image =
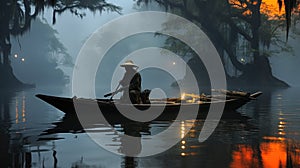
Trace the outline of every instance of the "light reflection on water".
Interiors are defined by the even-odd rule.
[[[298,97],[300,89],[291,88],[286,90],[267,92],[256,101],[248,104],[238,111],[250,118],[248,119],[242,116],[222,119],[212,136],[205,143],[199,143],[198,139],[204,120],[200,119],[195,121],[174,121],[180,123],[177,129],[178,136],[184,139],[164,153],[154,156],[143,158],[135,158],[118,156],[98,147],[83,131],[79,123],[74,122],[74,118],[67,117],[55,109],[42,102],[34,97],[36,90],[8,93],[1,97],[0,105],[0,151],[1,167],[108,167],[200,167],[275,167],[300,167],[300,101]],[[107,135],[107,145],[111,149],[122,153],[123,147],[122,134],[133,134],[145,140],[151,135],[156,134],[170,126],[171,122],[163,121],[154,121],[146,124],[134,124],[128,123],[115,125],[115,131],[102,124],[93,124],[87,131],[91,133],[101,133]],[[187,127],[192,125],[192,129],[184,136]]]

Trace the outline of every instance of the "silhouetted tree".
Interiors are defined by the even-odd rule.
[[[3,79],[9,79],[12,85],[23,85],[13,75],[9,59],[11,49],[10,36],[16,36],[21,35],[30,29],[31,21],[37,17],[39,13],[43,12],[47,8],[53,8],[53,24],[55,23],[57,14],[60,14],[66,11],[69,11],[78,16],[82,18],[85,14],[81,12],[84,8],[93,12],[99,12],[106,11],[119,12],[121,8],[112,4],[106,2],[106,0],[95,0],[91,1],[83,0],[74,0],[70,1],[66,0],[51,0],[47,1],[35,0],[1,0],[0,3],[0,79],[3,86]]]
[[[139,0],[137,4],[155,2],[165,7],[165,9],[180,15],[192,21],[200,26],[206,33],[214,44],[222,58],[223,63],[226,67],[230,67],[239,71],[234,76],[238,76],[239,80],[246,84],[248,83],[260,86],[268,85],[279,86],[287,86],[287,84],[278,79],[273,76],[269,61],[266,54],[262,49],[266,47],[268,48],[273,38],[272,34],[281,26],[281,22],[274,25],[275,21],[271,20],[265,15],[261,13],[262,0],[230,0],[226,1],[212,0],[178,0],[174,1],[166,0]],[[173,42],[167,41],[166,45],[172,48],[176,47]]]
[[[277,0],[278,2],[280,12],[284,3],[285,10],[286,20],[286,28],[287,32],[286,35],[286,39],[288,39],[289,31],[289,29],[291,25],[291,16],[294,9],[296,9],[299,3],[299,0]]]

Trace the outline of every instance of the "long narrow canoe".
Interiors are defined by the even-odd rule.
[[[155,119],[160,120],[174,120],[177,116],[180,109],[184,109],[185,118],[194,117],[189,115],[190,111],[195,111],[195,108],[198,112],[197,117],[205,117],[209,109],[212,105],[220,106],[221,104],[225,104],[224,109],[224,114],[236,110],[250,101],[255,99],[263,93],[261,92],[257,92],[252,94],[234,95],[227,94],[226,99],[218,99],[218,96],[213,97],[205,96],[205,99],[199,99],[199,101],[192,102],[184,101],[179,101],[174,98],[172,99],[159,99],[151,100],[151,104],[134,104],[133,106],[130,104],[122,104],[119,100],[99,99],[70,98],[53,96],[40,94],[35,95],[42,100],[53,106],[68,115],[75,115],[88,116],[93,119],[94,114],[101,112],[103,116],[107,119],[112,120],[128,120],[128,118],[124,117],[124,112],[130,115],[133,108],[140,111],[145,111],[149,110],[153,112],[159,112],[155,118]],[[120,111],[123,111],[121,115]]]

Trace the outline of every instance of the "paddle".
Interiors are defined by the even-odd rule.
[[[104,97],[107,97],[112,95],[113,93],[112,91],[111,93],[105,94]]]
[[[126,87],[119,88],[120,86],[120,84],[119,84],[115,91],[104,95],[104,97],[106,97],[111,96],[110,100],[112,100],[113,96],[119,92],[124,90],[125,89],[129,87],[130,86],[124,86]]]
[[[110,100],[112,100],[113,96],[120,91],[119,86],[120,88],[120,82],[114,92],[109,93],[104,95],[104,97],[106,97],[111,96]]]

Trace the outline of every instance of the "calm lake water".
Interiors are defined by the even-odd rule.
[[[85,133],[77,122],[73,122],[72,118],[65,117],[63,113],[38,99],[34,95],[38,93],[50,93],[54,95],[70,96],[67,93],[44,89],[36,89],[17,92],[1,91],[0,104],[0,167],[100,167],[215,167],[265,167],[269,168],[288,167],[300,167],[300,88],[290,88],[285,90],[265,91],[261,97],[239,109],[238,113],[247,117],[227,117],[221,120],[218,126],[210,138],[203,143],[197,142],[204,120],[188,121],[172,121],[180,123],[177,132],[178,136],[182,136],[188,126],[193,127],[182,140],[170,149],[158,155],[141,158],[126,157],[114,154],[100,147]],[[116,133],[115,131],[124,132],[124,125],[115,125],[114,132],[107,126],[99,124],[89,131],[99,132],[107,135],[112,138],[105,144],[116,151],[122,151],[122,136]],[[145,140],[154,134],[169,127],[172,122],[156,121],[141,125],[130,125],[126,126],[137,133]],[[163,146],[167,138],[158,140],[159,145]]]

